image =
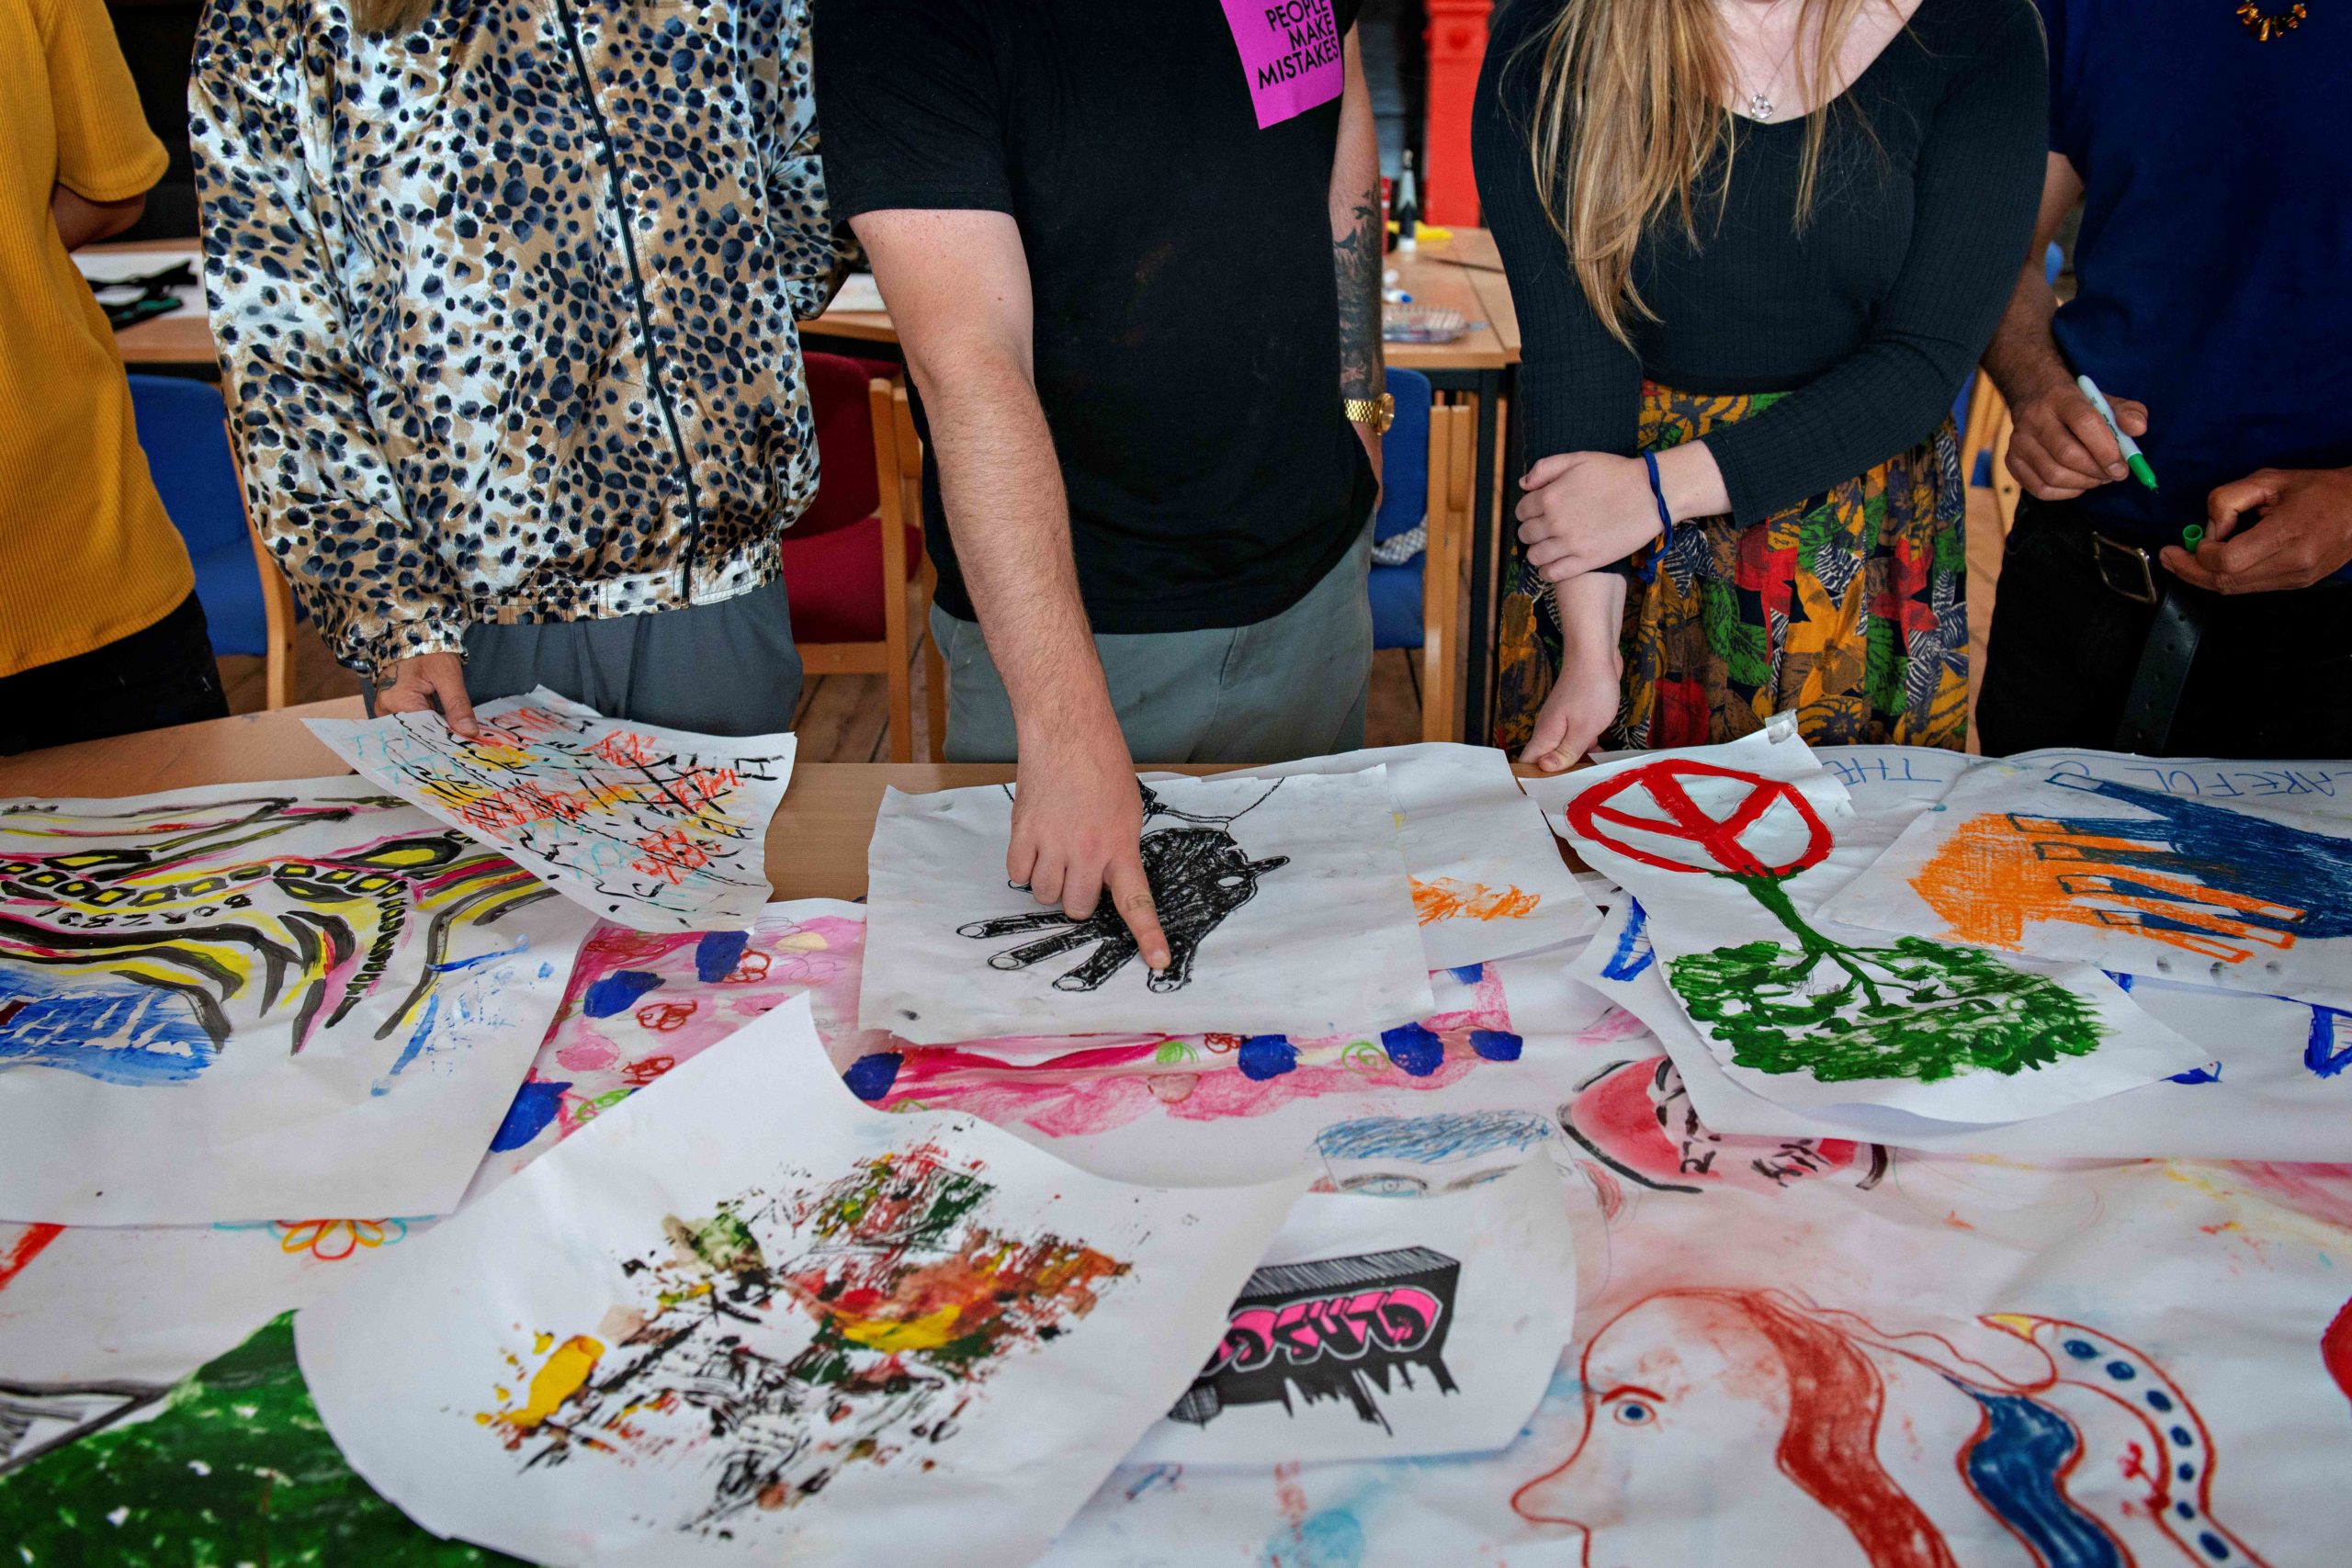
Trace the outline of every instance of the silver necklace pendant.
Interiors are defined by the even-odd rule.
[[[1761,92],[1751,93],[1748,102],[1749,118],[1760,121],[1771,121],[1777,107]]]

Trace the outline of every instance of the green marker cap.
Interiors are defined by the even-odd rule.
[[[2181,535],[2183,544],[2193,556],[2205,536],[2205,531],[2201,525],[2194,524],[2184,525]]]

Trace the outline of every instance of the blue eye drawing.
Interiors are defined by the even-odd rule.
[[[1337,1183],[1339,1190],[1352,1193],[1387,1197],[1417,1197],[1425,1194],[1429,1189],[1425,1180],[1400,1172],[1376,1172],[1350,1177]]]
[[[1620,1423],[1630,1426],[1646,1425],[1654,1419],[1655,1412],[1649,1404],[1637,1401],[1626,1401],[1615,1406],[1615,1416]]]

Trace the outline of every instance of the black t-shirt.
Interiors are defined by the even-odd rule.
[[[1035,378],[1068,490],[1076,566],[1086,607],[1098,633],[1151,633],[1250,625],[1286,610],[1345,554],[1370,513],[1376,486],[1340,400],[1338,309],[1328,193],[1337,144],[1340,45],[1361,0],[820,0],[814,41],[820,135],[828,188],[837,220],[883,209],[986,209],[1014,217],[1026,252],[1035,305]],[[925,464],[927,529],[944,609],[972,619],[933,463]],[[1242,39],[1266,55],[1245,75]]]

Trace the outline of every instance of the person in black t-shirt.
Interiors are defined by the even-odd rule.
[[[1081,919],[1106,889],[1155,970],[1168,962],[1137,848],[1143,811],[1134,762],[1281,761],[1361,745],[1372,647],[1366,577],[1385,400],[1379,343],[1381,242],[1376,142],[1353,29],[1360,0],[1233,0],[1131,7],[1067,0],[828,0],[816,14],[816,77],[829,197],[866,249],[903,344],[926,445],[926,529],[941,579],[932,627],[950,669],[948,756],[1019,761],[1009,874]]]

